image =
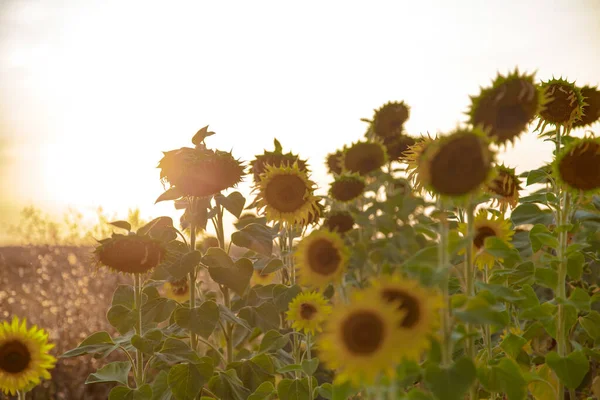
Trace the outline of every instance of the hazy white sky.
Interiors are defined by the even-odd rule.
[[[480,85],[487,85],[498,71],[505,73],[516,66],[544,80],[561,75],[582,84],[600,84],[600,0],[312,1],[182,1],[0,0],[0,226],[15,221],[16,211],[30,202],[50,211],[60,211],[70,205],[89,210],[99,205],[125,215],[127,208],[139,206],[147,216],[173,214],[172,203],[152,205],[162,190],[156,165],[163,151],[190,145],[190,137],[205,124],[217,132],[208,142],[247,161],[271,146],[274,137],[310,161],[314,179],[324,187],[328,180],[323,162],[325,154],[362,137],[367,125],[359,120],[389,100],[404,100],[413,108],[406,128],[410,135],[448,131],[464,118],[470,95],[477,94]],[[520,171],[538,166],[550,157],[550,148],[529,134],[503,157]]]

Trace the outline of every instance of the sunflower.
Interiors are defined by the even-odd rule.
[[[527,126],[541,110],[544,103],[544,98],[542,92],[534,83],[534,75],[520,74],[516,68],[513,73],[509,73],[506,77],[499,74],[493,82],[491,87],[482,89],[478,97],[471,97],[472,103],[469,113],[471,124],[482,128],[492,140],[499,144],[513,142],[522,133],[526,130]]]
[[[472,243],[476,265],[483,270],[486,266],[489,268],[493,267],[496,258],[485,250],[485,239],[489,237],[496,237],[504,241],[510,247],[512,247],[511,241],[514,233],[510,225],[510,220],[497,216],[492,216],[488,219],[488,213],[485,209],[481,209],[476,216],[474,220],[474,237]],[[467,235],[467,223],[459,223],[459,230],[463,235]],[[464,249],[458,253],[464,254]],[[497,261],[503,262],[502,258]]]
[[[159,265],[166,256],[166,248],[163,242],[154,239],[147,235],[134,234],[130,233],[129,235],[113,234],[111,238],[104,239],[100,241],[100,245],[95,249],[94,253],[99,264],[107,267],[117,272],[130,273],[144,273],[149,271]]]
[[[389,376],[393,373],[396,365],[401,358],[404,347],[401,341],[401,337],[397,333],[403,317],[397,310],[397,305],[387,303],[371,291],[360,295],[354,295],[350,304],[335,305],[331,316],[326,322],[323,333],[318,341],[319,357],[329,369],[337,369],[336,384],[349,381],[357,386],[373,384],[382,373]]]
[[[477,128],[472,130],[460,129],[431,143],[419,158],[418,169],[419,179],[427,190],[442,196],[459,198],[476,192],[482,185],[493,177],[492,163],[494,159],[494,155],[489,147],[489,142],[481,130]]]
[[[540,122],[537,128],[542,127],[542,133],[547,124],[552,124],[556,126],[562,126],[568,129],[582,117],[584,104],[583,97],[579,89],[574,84],[562,79],[553,79],[540,84],[547,101],[540,113]]]
[[[513,208],[517,206],[519,198],[519,190],[521,190],[520,181],[515,172],[515,168],[509,168],[504,165],[497,165],[495,177],[488,183],[484,187],[484,191],[492,195],[494,198],[492,206],[496,203],[503,209],[505,209],[509,206]]]
[[[286,222],[290,224],[302,224],[310,218],[311,214],[318,213],[317,199],[314,193],[315,182],[309,180],[306,173],[301,171],[296,163],[291,166],[284,166],[276,167],[267,165],[266,170],[256,187],[259,192],[257,198],[257,206],[258,210],[265,209],[266,217],[268,221]]]
[[[160,178],[175,188],[180,197],[184,196],[207,197],[217,194],[228,188],[234,187],[241,182],[244,174],[244,166],[228,152],[208,149],[201,145],[196,148],[183,148],[165,153],[158,166],[161,170]]]
[[[357,198],[362,195],[366,187],[366,183],[364,178],[357,174],[350,174],[346,173],[336,177],[330,188],[329,192],[332,198],[341,202],[349,202]]]
[[[373,293],[387,303],[394,305],[401,314],[402,318],[397,327],[396,334],[402,338],[403,353],[405,358],[418,361],[423,351],[427,350],[430,345],[430,335],[434,333],[438,326],[439,311],[443,306],[443,301],[439,293],[423,287],[416,281],[402,278],[398,275],[392,275],[372,282],[372,286],[364,291]]]
[[[327,155],[326,161],[326,165],[330,174],[335,175],[342,173],[342,164],[343,150],[338,150],[334,153],[331,153]]]
[[[343,169],[352,173],[357,173],[361,175],[366,175],[379,169],[388,161],[386,150],[383,144],[374,141],[372,142],[363,141],[352,144],[349,148],[345,149],[342,160]]]
[[[189,284],[187,279],[182,279],[181,281],[173,282],[166,282],[163,286],[165,293],[165,297],[176,301],[180,303],[185,303],[189,298],[190,289]]]
[[[600,189],[600,138],[588,137],[576,139],[567,145],[562,150],[557,157],[553,165],[553,175],[566,186],[574,191],[594,192]]]
[[[12,324],[5,320],[0,326],[0,388],[5,395],[16,395],[17,391],[20,391],[40,383],[41,378],[50,379],[49,370],[55,366],[56,359],[48,353],[55,346],[48,343],[48,335],[45,331],[34,326],[27,329],[26,319],[20,322],[17,317],[13,317]]]
[[[572,127],[583,127],[591,125],[599,120],[600,120],[600,91],[597,87],[585,86],[580,89],[581,94],[583,97],[585,103],[583,107],[583,115],[580,120],[574,122]]]
[[[355,221],[353,217],[349,212],[345,211],[333,211],[335,212],[330,212],[324,222],[323,226],[329,230],[341,234],[345,233],[349,231],[354,228]]]
[[[287,321],[292,322],[292,327],[298,331],[303,331],[307,333],[315,334],[315,332],[322,332],[321,326],[331,313],[332,309],[327,300],[323,295],[317,292],[304,292],[297,295],[289,304],[289,309],[286,314],[287,316]]]
[[[301,240],[294,254],[296,265],[301,283],[306,286],[311,286],[321,288],[325,287],[331,283],[336,283],[340,281],[347,267],[349,256],[349,250],[345,245],[342,239],[338,234],[325,230],[316,230]]]
[[[421,157],[427,148],[435,139],[428,134],[426,136],[422,136],[403,153],[402,161],[407,164],[406,169],[408,175],[407,178],[413,183],[414,189],[418,193],[423,190],[423,184],[419,178],[418,169]]]
[[[390,136],[383,138],[383,143],[385,147],[390,160],[392,161],[396,161],[400,160],[405,152],[412,146],[416,143],[416,140],[412,137],[400,134]]]
[[[267,273],[263,273],[261,269],[254,269],[252,276],[250,281],[252,286],[259,285],[265,286],[271,284],[277,283],[279,279],[278,278],[278,272]]]
[[[384,138],[400,134],[403,128],[403,124],[409,119],[410,109],[404,102],[388,102],[378,109],[375,112],[372,123],[372,131],[374,135]]]
[[[296,163],[301,171],[308,173],[307,161],[300,159],[298,155],[294,155],[292,152],[284,153],[282,152],[282,148],[279,142],[275,138],[274,142],[275,146],[275,151],[266,151],[266,149],[262,155],[256,155],[254,160],[251,164],[251,172],[254,178],[254,182],[256,183],[260,180],[260,176],[265,172],[265,166],[270,165],[275,167],[286,166],[290,166]]]
[[[318,224],[323,215],[325,211],[325,206],[321,203],[321,199],[317,199],[319,200],[316,200],[316,207],[310,213],[307,219],[303,221],[302,225],[305,226],[313,225]]]

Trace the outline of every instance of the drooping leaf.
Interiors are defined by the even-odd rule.
[[[476,371],[475,366],[469,358],[463,357],[455,362],[449,367],[444,367],[434,364],[430,364],[426,367],[424,378],[427,385],[435,396],[440,400],[462,400],[465,394],[476,379]]]
[[[235,217],[239,218],[244,208],[246,200],[243,195],[239,192],[236,191],[231,193],[226,197],[220,194],[215,197],[216,201],[220,204]]]
[[[171,390],[175,400],[195,400],[205,383],[209,381],[213,373],[213,367],[211,364],[204,362],[205,363],[193,364],[187,363],[174,365],[169,371],[168,376],[168,385]]]
[[[576,389],[582,381],[589,369],[589,362],[583,351],[576,351],[572,352],[565,357],[562,357],[557,353],[553,351],[546,354],[546,363],[556,374],[560,380],[567,387],[571,389]]]
[[[127,362],[113,362],[106,365],[99,369],[94,373],[90,374],[85,383],[86,384],[105,382],[117,382],[127,386],[128,380],[128,375],[131,368],[131,364],[128,360]]]
[[[124,386],[118,386],[113,388],[109,394],[108,400],[153,400],[153,392],[151,386],[147,384],[143,384],[140,388],[134,389]]]
[[[109,222],[109,224],[119,228],[124,229],[128,231],[131,231],[132,228],[130,223],[126,221],[112,221],[114,222]]]
[[[62,358],[74,357],[86,354],[92,354],[101,353],[111,349],[116,349],[118,346],[113,341],[109,333],[105,331],[99,331],[101,332],[96,332],[91,335],[82,342],[81,342],[77,348],[68,351],[61,355]]]
[[[275,236],[269,227],[255,223],[250,223],[231,235],[231,239],[234,244],[254,251],[265,256],[270,257],[272,253],[273,245],[273,240]]]
[[[175,311],[174,319],[177,324],[183,328],[188,329],[206,339],[209,338],[218,323],[220,317],[219,306],[213,301],[206,301],[199,306],[193,309],[185,308],[180,308]]]

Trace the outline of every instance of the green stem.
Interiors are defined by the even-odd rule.
[[[142,325],[142,289],[141,274],[137,273],[134,276],[134,305],[137,312],[137,319],[135,327],[135,333],[140,336],[143,336]],[[134,375],[136,383],[136,387],[141,387],[144,381],[143,358],[143,353],[137,348],[136,353],[135,373]]]
[[[224,210],[222,205],[216,202],[217,211],[216,220],[216,233],[220,248],[225,251],[225,244],[224,225],[223,220]],[[225,325],[226,331],[225,335],[226,343],[226,358],[227,364],[233,363],[233,324],[227,321]],[[221,287],[224,300],[224,306],[231,310],[231,296],[228,288],[224,286]]]
[[[475,295],[474,284],[474,262],[473,245],[471,243],[466,246],[465,265],[465,278],[466,294],[470,299]],[[471,324],[467,324],[466,327],[467,334],[466,349],[467,355],[474,363],[476,354],[475,347],[475,338],[474,340],[475,327]],[[472,241],[474,238],[474,217],[475,203],[469,198],[466,211],[467,227],[467,237]],[[471,386],[469,396],[471,400],[477,399],[478,388],[477,387],[477,382]]]
[[[18,400],[25,400],[26,398],[26,392],[20,390],[18,391],[17,392]]]
[[[307,360],[311,361],[311,334],[307,332],[306,337],[306,356]],[[313,400],[313,394],[312,379],[312,375],[308,376],[308,380],[309,392],[308,400]]]
[[[442,275],[441,290],[443,298],[444,306],[441,311],[442,345],[442,365],[448,367],[452,362],[452,344],[451,337],[452,331],[451,312],[451,308],[449,290],[449,275],[450,275],[448,263],[449,258],[448,251],[448,225],[445,213],[444,205],[442,201],[438,199],[438,210],[443,213],[440,220],[440,236],[438,248],[438,267]]]
[[[294,235],[293,236],[294,229],[294,225],[288,223],[287,227],[288,233],[288,265],[290,272],[291,282],[291,286],[296,285],[296,277],[294,265],[293,249],[293,245]]]
[[[196,283],[197,277],[196,272],[196,268],[188,274],[189,286],[189,307],[192,311],[196,306]],[[196,248],[196,224],[194,220],[190,224],[190,243],[189,247],[190,251],[194,251]],[[196,351],[198,343],[198,338],[196,333],[190,331],[190,344],[192,349]]]

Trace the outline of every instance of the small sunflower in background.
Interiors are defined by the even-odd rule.
[[[189,298],[190,288],[189,283],[186,277],[182,279],[177,281],[171,282],[166,282],[163,287],[165,293],[165,297],[176,301],[180,303],[185,303]]]
[[[99,241],[100,245],[94,251],[98,264],[107,267],[116,272],[139,274],[145,273],[151,270],[160,264],[166,256],[166,248],[164,243],[147,235],[134,234],[130,232],[130,235],[113,234],[111,238],[104,239]]]
[[[364,176],[380,169],[388,160],[386,150],[383,144],[375,141],[359,141],[344,150],[342,161],[342,166],[344,170]]]
[[[366,187],[366,183],[364,178],[358,174],[343,173],[345,174],[337,176],[330,186],[329,194],[334,200],[345,203],[355,200],[363,194]]]
[[[540,113],[540,121],[536,131],[541,125],[541,132],[543,132],[546,125],[551,124],[555,126],[562,126],[569,130],[583,115],[584,100],[580,90],[572,83],[562,79],[553,79],[546,82],[542,82],[540,86],[547,101]]]
[[[185,147],[178,150],[169,151],[164,153],[164,157],[160,160],[158,166],[161,170],[160,177],[163,181],[169,183],[179,196],[208,197],[217,194],[226,189],[234,187],[241,182],[244,175],[244,167],[240,161],[235,159],[231,153],[207,148],[204,142],[205,138],[215,133],[207,132],[207,125],[197,133],[192,140],[197,148],[189,148]],[[157,201],[161,200],[161,196]]]
[[[308,220],[311,214],[319,212],[317,202],[317,197],[314,195],[315,183],[309,179],[306,173],[300,170],[297,164],[290,166],[284,166],[276,167],[267,165],[266,170],[256,187],[258,191],[257,200],[257,210],[264,209],[268,221],[285,222],[292,224],[301,224]]]
[[[25,390],[40,383],[42,379],[51,379],[49,370],[55,367],[56,359],[48,353],[55,346],[48,343],[48,335],[45,331],[34,326],[28,329],[26,320],[20,321],[17,317],[13,317],[12,322],[4,321],[0,326],[0,390],[7,395],[16,395],[18,391]]]
[[[471,97],[472,103],[468,113],[471,125],[481,127],[493,141],[499,144],[511,143],[525,131],[528,125],[538,114],[542,109],[545,101],[542,91],[534,84],[534,75],[520,74],[517,68],[513,73],[509,73],[506,77],[498,74],[489,88],[482,88],[479,96]]]
[[[583,116],[578,120],[573,123],[573,128],[580,127],[584,127],[589,126],[600,120],[600,91],[597,87],[585,86],[580,89],[582,97],[583,95],[584,104],[582,112],[583,112]]]
[[[300,159],[298,155],[294,155],[292,152],[283,153],[281,145],[277,139],[274,139],[274,144],[275,148],[274,151],[264,151],[264,153],[260,155],[256,155],[254,160],[250,163],[251,166],[250,171],[253,175],[255,183],[258,183],[262,174],[266,171],[266,166],[268,165],[276,167],[284,166],[290,166],[297,162],[299,170],[308,173],[307,161]]]
[[[432,289],[423,287],[416,281],[404,278],[396,274],[391,276],[386,276],[372,282],[372,286],[363,292],[372,293],[388,304],[394,305],[397,311],[402,318],[396,329],[396,333],[401,339],[403,357],[407,359],[419,360],[423,352],[429,349],[431,343],[430,338],[435,332],[439,325],[439,312],[443,305],[442,295]]]
[[[312,287],[323,288],[330,284],[335,284],[340,282],[347,267],[349,256],[349,250],[345,245],[343,240],[338,234],[325,230],[316,230],[309,235],[303,238],[298,245],[294,255],[300,281],[302,285]]]
[[[251,286],[259,285],[266,286],[266,285],[278,283],[280,280],[279,276],[277,272],[265,273],[260,269],[255,268],[252,275],[250,282]]]
[[[427,136],[422,136],[416,140],[415,144],[409,146],[405,152],[403,153],[402,162],[406,163],[407,179],[413,183],[414,190],[418,193],[423,192],[423,184],[419,178],[418,168],[421,158],[427,147],[437,139],[432,138],[428,133]]]
[[[495,176],[491,181],[484,185],[484,191],[493,196],[492,206],[498,205],[501,210],[505,210],[509,207],[515,208],[518,204],[519,196],[519,191],[523,189],[520,185],[520,181],[517,176],[514,168],[510,168],[504,165],[497,165],[495,168],[496,171]]]
[[[410,115],[410,108],[403,102],[389,102],[385,104],[380,108],[375,111],[372,122],[371,129],[373,134],[378,137],[385,138],[400,134],[402,133],[404,123],[407,121]]]
[[[397,364],[402,359],[404,347],[397,332],[397,328],[401,324],[403,316],[397,309],[397,305],[388,303],[375,293],[367,292],[360,295],[353,295],[350,304],[338,304],[334,306],[332,314],[324,326],[324,330],[317,343],[319,351],[318,356],[328,368],[336,370],[335,383],[350,381],[357,386],[374,384],[381,375],[391,376]]]
[[[493,178],[493,168],[494,154],[489,147],[489,142],[482,131],[476,128],[472,130],[458,129],[449,135],[440,138],[430,144],[420,156],[417,169],[420,183],[430,192],[444,197],[461,198],[473,194],[480,190],[481,186]]]
[[[331,211],[327,216],[323,224],[328,230],[342,234],[352,230],[355,224],[355,221],[353,217],[349,212],[345,211]]]
[[[399,161],[407,150],[416,143],[415,139],[409,136],[401,134],[397,134],[392,136],[386,137],[383,139],[383,143],[386,149],[390,161]]]
[[[292,326],[295,330],[307,333],[314,334],[322,331],[322,325],[327,319],[331,313],[332,309],[327,300],[323,295],[317,292],[304,292],[297,295],[289,304],[289,309],[286,314],[287,321],[292,322]]]
[[[553,165],[553,174],[561,184],[574,191],[592,192],[600,190],[600,138],[589,137],[579,139],[575,139],[563,148],[559,153]]]
[[[489,214],[487,210],[481,209],[474,218],[474,235],[472,243],[474,254],[474,261],[476,266],[482,270],[486,267],[490,268],[493,267],[496,258],[485,250],[485,239],[489,237],[496,237],[505,242],[512,247],[511,242],[514,232],[511,228],[510,220],[504,218],[499,216],[493,216],[488,217]],[[467,223],[459,223],[459,230],[463,235],[467,235]],[[464,254],[464,249],[458,253]],[[504,260],[498,259],[499,263]]]
[[[334,175],[338,175],[342,173],[342,166],[343,150],[338,150],[334,153],[328,154],[326,160],[326,165],[330,174]]]

